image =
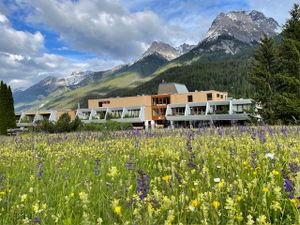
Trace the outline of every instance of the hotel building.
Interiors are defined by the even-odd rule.
[[[198,127],[206,124],[215,123],[228,123],[237,122],[241,123],[250,119],[247,112],[256,104],[250,99],[233,99],[228,97],[228,93],[214,90],[206,91],[199,91],[189,92],[185,85],[174,83],[163,83],[159,85],[157,94],[153,95],[146,95],[127,97],[120,97],[100,99],[88,99],[88,108],[68,112],[74,119],[76,115],[85,123],[104,123],[108,120],[131,123],[136,127],[152,128],[159,127]],[[61,113],[54,111],[49,112],[23,113],[19,119],[18,126],[24,125],[24,118],[26,118],[27,125],[41,119],[48,119],[55,122]]]

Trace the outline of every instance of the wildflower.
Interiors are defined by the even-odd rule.
[[[88,194],[84,192],[80,192],[79,195],[79,197],[84,204],[88,203],[89,202],[88,198]]]
[[[43,165],[41,161],[40,161],[37,166],[37,178],[41,178],[43,173]]]
[[[33,187],[30,187],[29,192],[29,193],[33,193]]]
[[[26,218],[22,220],[23,224],[30,224],[31,222],[31,221],[27,216]]]
[[[170,181],[169,180],[169,176],[167,175],[165,176],[163,176],[162,179],[163,180],[166,182]]]
[[[238,195],[236,198],[236,199],[239,203],[242,199],[242,197]]]
[[[289,178],[288,176],[284,181],[284,187],[286,192],[292,192],[294,190],[292,182]]]
[[[275,155],[271,153],[267,153],[266,152],[265,157],[270,159],[273,160],[275,159]]]
[[[264,186],[263,191],[265,193],[269,192],[269,190],[266,186],[265,188]]]
[[[118,215],[122,214],[121,213],[121,207],[120,206],[116,206],[114,209],[114,212]]]
[[[295,205],[297,204],[297,200],[295,198],[291,198],[293,199],[290,199],[290,202]]]
[[[266,219],[268,218],[264,215],[262,215],[258,217],[256,221],[257,221],[258,224],[266,224]]]
[[[147,197],[149,189],[150,189],[150,179],[148,175],[147,176],[143,170],[138,170],[139,176],[140,177],[136,180],[138,181],[137,191],[139,194],[140,200],[142,200]]]
[[[27,200],[28,196],[27,194],[23,194],[21,197],[21,202],[25,202]]]
[[[95,160],[94,173],[96,176],[99,175],[100,171],[99,169],[100,161],[101,160],[97,159]]]
[[[220,202],[215,200],[214,202],[213,200],[213,206],[216,210],[217,209],[220,207]]]
[[[219,183],[220,182],[220,178],[214,178],[214,181],[215,183]]]
[[[273,169],[272,174],[276,176],[277,175],[279,175],[279,172],[275,170],[274,171]]]
[[[191,201],[191,205],[194,207],[196,207],[200,204],[199,203],[196,199]]]
[[[108,175],[109,176],[113,178],[117,176],[119,172],[118,173],[118,169],[114,166],[110,168]]]
[[[38,223],[42,220],[41,219],[40,217],[36,217],[32,219],[32,222],[34,223]]]

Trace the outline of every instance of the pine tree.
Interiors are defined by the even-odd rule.
[[[12,93],[11,88],[9,85],[7,92],[8,106],[7,114],[8,112],[8,128],[15,128],[16,126],[16,121],[14,107],[14,102]]]
[[[6,129],[5,112],[5,86],[3,81],[1,81],[0,88],[0,134],[4,135],[8,132],[6,130],[7,128]]]
[[[4,135],[7,134],[7,129],[10,128],[14,128],[16,127],[16,123],[14,109],[14,105],[12,93],[11,88],[6,85],[3,81],[1,81],[0,88],[0,134]]]
[[[271,124],[275,123],[276,119],[276,111],[275,107],[277,103],[276,100],[277,99],[276,88],[275,75],[277,71],[276,54],[276,50],[274,46],[274,43],[272,39],[266,36],[264,36],[261,40],[260,46],[258,48],[254,56],[254,60],[252,68],[250,75],[250,81],[255,87],[255,94],[254,98],[257,102],[261,104],[262,108],[259,113],[262,117],[266,123]]]
[[[281,119],[287,123],[291,123],[300,122],[300,5],[295,4],[293,8],[290,12],[291,17],[286,23],[282,32],[283,40],[279,48],[279,58],[280,72],[277,76],[278,84],[279,101],[281,102],[278,111],[280,114]]]

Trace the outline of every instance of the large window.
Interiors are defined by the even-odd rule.
[[[193,115],[205,115],[206,110],[206,106],[192,106],[194,107],[190,107],[190,114]]]
[[[153,106],[166,105],[170,103],[169,98],[170,97],[156,97],[152,99],[152,104]]]
[[[212,100],[212,93],[207,93],[207,101],[208,101]]]
[[[114,110],[110,112],[109,112],[107,116],[107,119],[118,119],[122,117],[122,114],[123,110]]]
[[[184,115],[185,113],[185,107],[179,107],[175,108],[172,108],[172,114],[173,116],[180,115]]]
[[[249,104],[240,104],[236,105],[233,105],[233,113],[234,113],[238,114],[243,113],[250,110],[251,109],[251,105]]]
[[[139,117],[140,111],[140,109],[132,109],[128,110],[129,111],[125,114],[125,118],[134,118]]]
[[[157,108],[153,109],[152,114],[153,112],[153,116],[165,116],[166,112],[166,108]]]
[[[214,106],[210,106],[209,114],[228,114],[229,112],[229,105],[212,105]]]

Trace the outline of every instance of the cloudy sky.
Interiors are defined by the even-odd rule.
[[[121,64],[126,63],[140,56],[153,40],[165,41],[176,47],[184,42],[192,44],[198,43],[204,36],[214,18],[220,13],[232,10],[250,10],[255,9],[283,24],[288,17],[288,12],[297,0],[0,0],[0,80],[6,81],[14,88],[27,87],[49,75],[61,76],[79,70],[89,70],[96,71],[108,69]]]

